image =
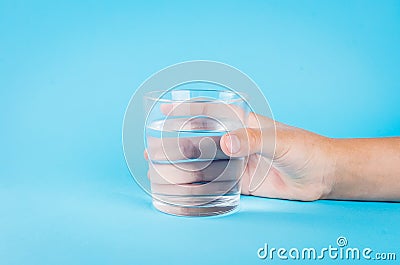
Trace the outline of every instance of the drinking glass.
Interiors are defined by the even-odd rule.
[[[146,116],[145,127],[145,144],[149,167],[148,174],[151,186],[151,192],[155,208],[163,212],[175,215],[194,216],[206,216],[222,214],[232,211],[238,207],[240,198],[241,177],[245,169],[247,157],[229,157],[221,149],[220,140],[223,135],[237,129],[246,127],[248,118],[249,110],[245,94],[226,89],[190,88],[177,88],[165,91],[153,91],[146,94],[144,99]]]

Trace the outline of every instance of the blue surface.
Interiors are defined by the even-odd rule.
[[[400,258],[400,205],[396,203],[378,203],[322,201],[307,203],[244,197],[239,213],[217,218],[179,218],[159,213],[152,208],[149,197],[137,187],[125,165],[121,143],[121,130],[124,111],[133,92],[146,78],[163,67],[186,60],[208,59],[227,63],[247,73],[265,92],[277,120],[333,137],[372,137],[400,135],[400,48],[400,1],[260,1],[251,3],[227,1],[190,3],[149,1],[145,3],[102,1],[0,1],[0,264],[155,264],[169,261],[173,264],[234,264],[293,263],[289,261],[257,259],[257,249],[267,243],[274,247],[324,247],[335,242],[338,236],[346,236],[351,247],[369,247],[377,251],[397,253],[397,262],[388,261],[384,264],[396,264]],[[338,264],[335,260],[325,259],[316,264]]]

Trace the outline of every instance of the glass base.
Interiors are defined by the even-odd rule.
[[[220,215],[232,212],[238,208],[239,202],[239,195],[235,200],[226,205],[212,205],[192,206],[188,206],[176,205],[167,203],[154,199],[153,200],[153,204],[156,209],[162,212],[173,215],[180,216],[195,216],[199,217],[204,216],[211,216]]]

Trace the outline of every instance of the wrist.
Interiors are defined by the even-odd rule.
[[[338,176],[341,174],[338,174],[339,169],[340,157],[340,150],[338,147],[338,139],[325,137],[325,140],[322,163],[324,163],[323,178],[324,188],[321,195],[321,199],[335,199],[335,192],[339,181]]]

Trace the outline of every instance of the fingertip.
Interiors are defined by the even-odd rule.
[[[173,108],[173,105],[171,104],[165,103],[167,104],[162,104],[160,105],[160,109],[163,114],[167,116],[168,114],[169,116]]]
[[[230,154],[231,156],[230,152],[227,147],[226,142],[227,134],[223,135],[220,139],[220,145],[221,149],[225,154],[229,156]]]
[[[237,130],[233,132],[228,133],[224,139],[225,148],[229,152],[230,156],[240,157],[243,156],[247,156],[251,154],[260,152],[262,149],[262,134],[260,129],[252,128],[243,128]]]
[[[237,154],[240,150],[240,140],[238,136],[234,134],[230,133],[229,133],[222,136],[220,142],[221,148],[224,152],[226,154],[231,156]]]

